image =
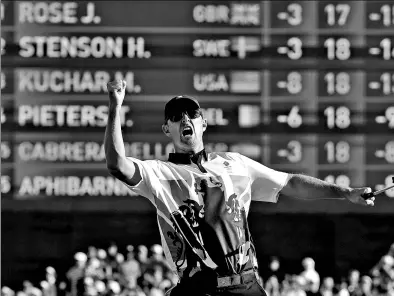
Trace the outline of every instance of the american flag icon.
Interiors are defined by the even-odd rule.
[[[233,93],[258,93],[261,91],[260,82],[260,73],[257,71],[236,71],[230,73],[230,92]]]

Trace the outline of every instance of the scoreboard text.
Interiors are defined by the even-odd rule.
[[[173,146],[161,132],[164,103],[175,94],[191,94],[199,99],[209,126],[204,137],[207,151],[232,151],[239,152],[274,169],[311,175],[344,186],[358,187],[369,186],[377,190],[389,185],[394,174],[394,4],[390,1],[321,1],[1,1],[1,90],[2,94],[1,115],[1,190],[4,207],[32,199],[42,208],[48,199],[73,197],[103,199],[134,195],[106,172],[103,138],[108,112],[106,83],[116,77],[127,81],[127,97],[120,113],[127,155],[143,159],[166,159]],[[374,212],[394,212],[394,189],[378,197]],[[341,204],[350,211],[364,211],[358,208]]]

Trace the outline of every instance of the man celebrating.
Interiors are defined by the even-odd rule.
[[[152,160],[142,161],[138,159],[126,156],[121,130],[120,111],[125,95],[126,82],[119,80],[107,83],[109,94],[109,113],[105,136],[105,149],[107,165],[110,174],[122,181],[130,190],[149,199],[157,209],[157,217],[163,249],[169,263],[180,279],[179,284],[168,293],[173,295],[266,295],[260,284],[257,268],[255,252],[248,226],[247,218],[251,201],[277,202],[279,194],[304,199],[346,199],[354,203],[373,206],[375,198],[363,199],[362,194],[370,192],[371,188],[344,188],[312,177],[275,171],[238,153],[224,152],[207,153],[204,149],[203,134],[207,128],[207,122],[204,118],[199,103],[194,98],[187,96],[176,96],[165,105],[163,131],[174,143],[175,152],[169,155],[168,161]]]

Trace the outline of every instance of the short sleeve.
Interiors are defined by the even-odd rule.
[[[141,179],[139,183],[133,186],[131,186],[125,183],[126,187],[135,193],[135,194],[143,196],[149,199],[153,203],[155,203],[154,197],[157,196],[158,187],[161,186],[161,183],[158,176],[159,174],[159,166],[157,160],[147,160],[143,161],[132,157],[128,157],[128,159],[132,160],[139,168],[141,176]]]
[[[278,199],[278,195],[280,191],[287,183],[291,175],[287,173],[274,170],[265,166],[262,164],[240,154],[239,154],[249,174],[251,181],[251,197],[253,201],[257,201],[270,202],[276,203]]]

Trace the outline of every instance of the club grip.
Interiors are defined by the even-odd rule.
[[[374,196],[374,192],[368,192],[370,193],[365,193],[360,196],[363,197],[365,199],[366,199],[370,198]]]

